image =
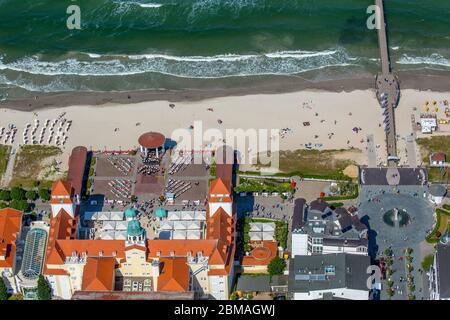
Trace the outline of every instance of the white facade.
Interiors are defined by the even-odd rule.
[[[74,217],[75,205],[76,204],[67,204],[62,203],[58,204],[53,204],[51,205],[52,213],[52,217],[56,217],[60,211],[62,209],[63,209],[72,217]]]
[[[210,294],[214,299],[219,300],[227,300],[228,298],[228,288],[227,290],[228,285],[226,280],[227,276],[209,276],[210,286]]]
[[[292,246],[291,244],[292,252],[292,257],[294,257],[298,255],[300,256],[304,255],[308,255],[308,236],[307,234],[293,233],[292,236]]]
[[[232,202],[210,202],[209,205],[209,211],[211,215],[215,215],[214,214],[219,208],[223,208],[224,211],[230,216],[232,216]]]
[[[359,290],[344,288],[334,288],[336,289],[319,290],[307,292],[298,293],[294,293],[293,298],[295,300],[312,300],[323,299],[324,293],[332,293],[334,297],[343,299],[356,300],[369,300],[369,290]]]

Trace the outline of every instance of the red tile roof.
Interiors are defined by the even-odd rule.
[[[158,279],[158,291],[168,291],[183,292],[189,290],[189,268],[187,264],[186,258],[161,258],[160,261],[161,267],[161,271],[160,275]]]
[[[211,202],[232,202],[231,193],[232,192],[230,184],[225,184],[225,182],[220,178],[213,180],[210,185],[208,201]]]
[[[18,233],[20,232],[23,212],[17,210],[9,208],[0,210],[0,267],[4,268],[8,268],[13,267],[16,248],[16,238]]]
[[[80,146],[73,148],[70,158],[69,156],[69,166],[68,170],[67,181],[72,185],[75,194],[80,195],[83,183],[83,180],[86,163],[87,157],[87,148]]]
[[[82,288],[83,291],[112,291],[114,288],[114,277],[115,259],[111,257],[89,257],[83,271]]]
[[[278,250],[277,242],[273,241],[265,241],[257,242],[255,241],[251,243],[255,246],[251,252],[249,256],[244,256],[242,260],[242,266],[255,266],[268,265],[277,255],[277,248]]]
[[[432,161],[445,161],[446,159],[446,154],[442,152],[436,152],[432,154],[430,158],[431,158]]]

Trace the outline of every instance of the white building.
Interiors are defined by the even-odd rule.
[[[429,274],[429,282],[430,300],[450,300],[450,272],[449,274],[450,266],[450,244],[438,244],[436,248],[436,252],[434,256],[434,262],[430,269]]]
[[[370,264],[370,259],[368,256],[340,253],[338,254],[317,255],[309,256],[296,256],[290,261],[288,288],[289,294],[293,300],[311,300],[326,299],[368,300],[370,288],[367,287],[367,268]]]

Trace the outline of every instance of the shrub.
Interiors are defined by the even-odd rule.
[[[35,191],[31,190],[28,190],[30,191],[27,191],[25,195],[27,200],[34,201],[36,200],[38,195],[37,194]]]
[[[280,257],[276,257],[272,259],[268,266],[268,271],[271,276],[274,275],[279,275],[283,274],[283,272],[286,266],[286,262],[281,258]]]
[[[22,211],[27,211],[27,210],[29,207],[29,205],[27,201],[25,200],[15,200],[15,199],[11,201],[10,206],[11,208]]]
[[[10,201],[11,199],[10,191],[6,190],[1,190],[0,193],[0,200],[5,201]]]
[[[421,264],[422,268],[425,272],[429,270],[434,261],[434,255],[430,254],[430,255],[425,256]]]
[[[51,300],[51,289],[46,279],[41,275],[40,275],[38,280],[37,289],[37,295],[39,300]]]
[[[20,187],[12,187],[10,193],[12,201],[13,200],[24,200],[26,199],[25,194],[26,194],[25,190]]]
[[[46,201],[50,200],[50,194],[49,190],[44,188],[40,188],[38,191],[39,198],[44,201]]]
[[[8,299],[8,295],[7,288],[1,275],[0,276],[0,300],[6,300]]]

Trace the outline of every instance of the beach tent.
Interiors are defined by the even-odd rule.
[[[176,220],[180,220],[180,212],[173,211],[169,211],[168,214],[168,215],[167,219],[172,221]]]
[[[127,228],[128,222],[126,221],[117,221],[116,224],[115,230],[121,231],[122,230],[127,230]]]
[[[110,220],[110,212],[99,212],[98,215],[98,220]]]
[[[172,238],[175,239],[186,239],[186,231],[176,230],[173,233],[173,234]]]
[[[262,235],[263,240],[266,241],[273,241],[274,239],[273,232],[263,232]]]
[[[181,218],[181,220],[193,220],[194,218],[194,211],[182,211],[180,216]]]
[[[250,231],[253,232],[261,232],[263,230],[263,226],[262,226],[263,224],[259,222],[252,222],[254,223],[250,223]]]
[[[262,233],[263,232],[249,232],[250,240],[253,241],[261,241],[263,240]]]
[[[115,211],[110,213],[110,219],[113,220],[117,221],[124,220],[124,213],[121,211]]]
[[[117,240],[126,240],[126,231],[115,231],[114,234],[114,239]]]
[[[163,220],[160,225],[160,229],[163,230],[172,230],[173,228],[173,222],[171,222],[173,221]]]
[[[174,221],[173,228],[175,230],[186,230],[187,226],[185,221]]]
[[[273,232],[275,229],[275,223],[271,222],[269,223],[263,223],[262,226],[263,228],[261,229],[265,232],[269,231]]]
[[[114,221],[104,221],[102,226],[102,230],[115,230],[116,228],[116,222]]]
[[[196,221],[192,220],[190,221],[186,221],[186,226],[188,230],[197,230],[201,229],[201,223],[200,221]]]
[[[196,220],[205,221],[206,219],[206,211],[195,211],[194,216],[194,220]]]
[[[200,230],[188,230],[186,234],[186,238],[189,239],[199,239],[201,238],[201,234]]]
[[[115,231],[102,231],[100,236],[102,240],[113,240],[115,235],[114,232]]]

